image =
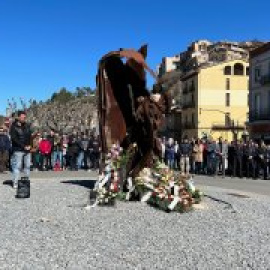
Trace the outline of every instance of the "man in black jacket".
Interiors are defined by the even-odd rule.
[[[243,178],[243,163],[244,151],[244,147],[242,141],[237,141],[235,147],[234,165],[234,170],[233,175],[234,177],[239,176],[241,178]]]
[[[70,166],[70,170],[78,170],[77,164],[77,160],[79,153],[80,150],[78,142],[78,136],[74,131],[73,134],[69,137],[68,148],[68,153],[67,153],[69,158]]]
[[[234,168],[234,163],[235,149],[236,141],[231,141],[231,142],[228,146],[228,175],[233,176]]]
[[[265,145],[263,141],[261,141],[259,147],[258,146],[257,161],[257,176],[260,177],[262,172],[263,174],[263,178],[266,180],[268,177],[268,168],[269,153],[267,150],[267,146]]]
[[[246,176],[247,178],[252,177],[254,180],[256,177],[256,159],[255,161],[257,154],[257,150],[253,141],[249,141],[249,142],[244,149],[244,154],[246,161]]]
[[[180,145],[179,148],[180,159],[180,163],[181,173],[187,175],[190,173],[190,160],[192,152],[192,147],[190,143],[189,143],[187,138],[186,137]]]
[[[0,173],[3,173],[7,168],[7,164],[9,157],[9,153],[11,146],[9,138],[2,127],[0,129]]]
[[[78,143],[79,145],[80,150],[79,151],[78,162],[77,166],[80,170],[80,168],[88,169],[88,163],[87,165],[88,157],[88,152],[89,140],[86,134],[83,133],[81,138],[80,138]]]
[[[11,164],[12,162],[13,180],[13,187],[17,189],[18,181],[20,176],[20,172],[23,164],[24,164],[24,172],[27,177],[31,176],[30,175],[31,156],[30,152],[31,146],[31,132],[30,125],[26,121],[26,113],[22,111],[18,111],[18,117],[12,124],[10,130],[10,134],[12,145],[12,159]]]
[[[209,141],[207,145],[207,173],[212,176],[217,175],[217,170],[218,162],[217,164],[218,159],[219,155],[218,157],[219,151],[218,146],[215,140],[214,141],[213,139]]]
[[[270,153],[270,146],[268,145],[264,147],[263,156],[263,162],[262,160],[263,166],[263,178],[264,180],[268,180],[269,178],[269,169]]]

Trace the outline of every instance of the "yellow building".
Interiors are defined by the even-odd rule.
[[[225,62],[203,66],[184,75],[181,79],[183,83],[183,98],[182,102],[183,106],[182,117],[182,137],[189,136],[187,137],[201,138],[205,136],[210,136],[215,139],[221,137],[230,141],[236,137],[241,138],[246,129],[246,125],[248,109],[249,63],[243,60],[233,60]]]

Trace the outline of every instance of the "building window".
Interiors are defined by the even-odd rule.
[[[249,67],[246,67],[246,76],[249,76]]]
[[[237,62],[234,66],[234,75],[244,75],[244,66],[242,64],[238,63]]]
[[[225,101],[226,99],[226,105],[225,103],[226,107],[229,107],[230,105],[230,93],[226,93],[226,97]]]
[[[259,82],[261,78],[261,72],[260,67],[255,67],[255,82]]]
[[[226,90],[230,90],[230,79],[228,78],[226,78]]]
[[[254,106],[254,111],[256,116],[259,116],[260,114],[261,101],[261,97],[260,94],[255,94],[254,103],[255,103]]]
[[[193,127],[195,124],[195,116],[193,112],[192,114],[192,119],[191,119]]]
[[[191,92],[195,91],[195,84],[193,79],[191,82],[190,90]]]
[[[224,75],[231,75],[231,66],[225,66],[224,71]]]
[[[183,94],[186,94],[188,91],[188,85],[186,81],[183,85]]]

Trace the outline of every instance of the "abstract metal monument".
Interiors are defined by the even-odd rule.
[[[126,176],[134,179],[143,168],[152,166],[154,157],[160,155],[161,148],[157,133],[164,120],[164,114],[168,113],[171,106],[171,99],[169,93],[162,89],[162,85],[158,83],[156,75],[149,67],[145,61],[147,54],[147,46],[143,45],[138,51],[131,49],[121,49],[118,51],[113,51],[103,56],[99,63],[97,79],[98,99],[99,132],[100,136],[102,153],[102,164],[101,169],[104,168],[105,157],[112,144],[119,143],[124,150],[129,149],[132,145],[136,145],[136,151],[127,166],[126,171]],[[146,70],[155,78],[156,82],[153,92],[151,94],[146,87]]]
[[[90,193],[88,209],[97,205],[114,205],[116,199],[127,201],[134,200],[140,200],[165,211],[185,212],[191,210],[193,204],[201,200],[201,193],[194,185],[191,177],[177,174],[166,166],[158,161],[161,151],[161,147],[158,132],[164,121],[164,117],[171,109],[171,100],[169,91],[164,91],[162,85],[157,79],[154,73],[145,62],[148,47],[144,46],[138,51],[132,49],[115,51],[108,53],[100,60],[97,78],[98,98],[98,110],[99,130],[102,153],[102,159],[99,177]],[[156,79],[155,86],[151,94],[146,87],[146,70]]]

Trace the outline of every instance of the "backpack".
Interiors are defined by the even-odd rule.
[[[30,181],[28,177],[21,177],[21,178],[18,182],[18,186],[17,191],[16,198],[30,198]]]

